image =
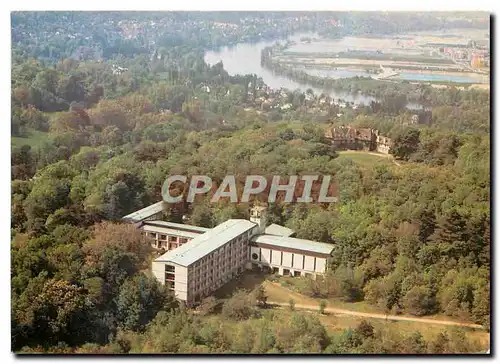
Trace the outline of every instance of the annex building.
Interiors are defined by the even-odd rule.
[[[173,291],[176,297],[190,306],[199,302],[246,269],[259,269],[284,275],[313,277],[326,271],[327,261],[333,249],[333,245],[309,240],[294,238],[294,230],[275,224],[267,225],[267,208],[260,206],[252,207],[249,219],[230,219],[211,229],[189,225],[161,221],[163,210],[163,201],[123,217],[124,221],[133,223],[144,232],[154,248],[160,248],[167,251],[152,262],[152,272],[156,279]]]

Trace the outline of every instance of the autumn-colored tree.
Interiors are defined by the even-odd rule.
[[[93,232],[93,237],[83,245],[83,249],[86,255],[86,264],[96,264],[103,255],[106,249],[111,248],[127,253],[131,253],[137,256],[140,262],[145,262],[151,251],[151,246],[141,231],[131,224],[105,222],[94,225]]]

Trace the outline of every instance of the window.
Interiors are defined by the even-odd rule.
[[[279,273],[279,268],[277,267],[273,267],[273,273]]]
[[[171,273],[166,273],[166,280],[175,280],[175,275]]]
[[[167,236],[165,235],[161,235],[161,240],[166,240],[167,238]]]
[[[165,271],[168,272],[175,272],[175,266],[169,265],[165,265]]]
[[[298,271],[294,271],[293,275],[295,276],[293,277],[300,277],[301,273]]]
[[[283,269],[283,275],[290,275],[290,270],[288,269]]]
[[[155,238],[156,240],[156,233],[150,233],[149,235],[151,238]]]

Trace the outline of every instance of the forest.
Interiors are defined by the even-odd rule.
[[[406,125],[413,112],[386,102],[344,109],[342,118],[336,105],[322,102],[326,96],[287,89],[283,97],[292,105],[289,109],[265,109],[255,101],[269,92],[255,75],[229,75],[220,63],[211,67],[203,61],[203,43],[181,41],[157,48],[153,57],[139,51],[117,55],[108,49],[101,60],[69,57],[78,44],[41,42],[33,49],[21,35],[19,42],[13,42],[11,110],[11,295],[12,351],[20,352],[87,353],[276,353],[299,352],[332,353],[452,353],[478,351],[462,330],[446,329],[436,338],[426,341],[418,331],[406,336],[375,328],[367,321],[339,335],[333,335],[315,316],[290,309],[284,312],[266,309],[263,289],[238,293],[220,303],[208,298],[197,314],[183,307],[148,273],[154,252],[136,227],[119,222],[122,216],[161,199],[161,187],[168,174],[207,175],[219,181],[227,174],[297,175],[310,174],[333,175],[339,186],[339,202],[325,205],[274,204],[269,207],[271,221],[295,229],[298,237],[330,243],[335,246],[325,278],[306,283],[302,293],[316,297],[340,297],[347,302],[365,301],[383,311],[421,316],[439,314],[481,324],[489,331],[490,313],[490,94],[483,91],[422,88],[418,91],[431,101],[432,124]],[[366,167],[341,157],[324,134],[326,127],[344,124],[377,129],[395,141],[390,153],[399,164]],[[230,218],[248,218],[248,205],[199,200],[194,203],[171,206],[167,218],[178,223],[186,215],[188,224],[211,227]],[[41,16],[39,25],[61,21],[59,16],[50,21],[50,14]],[[402,89],[380,90],[388,95],[409,94]],[[89,20],[65,21],[83,29]],[[13,38],[25,31],[15,20]],[[201,27],[214,21],[189,20]],[[117,32],[102,30],[109,37]],[[287,18],[276,15],[277,23]]]

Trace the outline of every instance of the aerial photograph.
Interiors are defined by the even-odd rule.
[[[11,208],[10,237],[10,348],[16,356],[38,355],[123,354],[342,355],[490,355],[491,128],[490,119],[491,14],[478,11],[50,11],[14,11],[10,13]]]

